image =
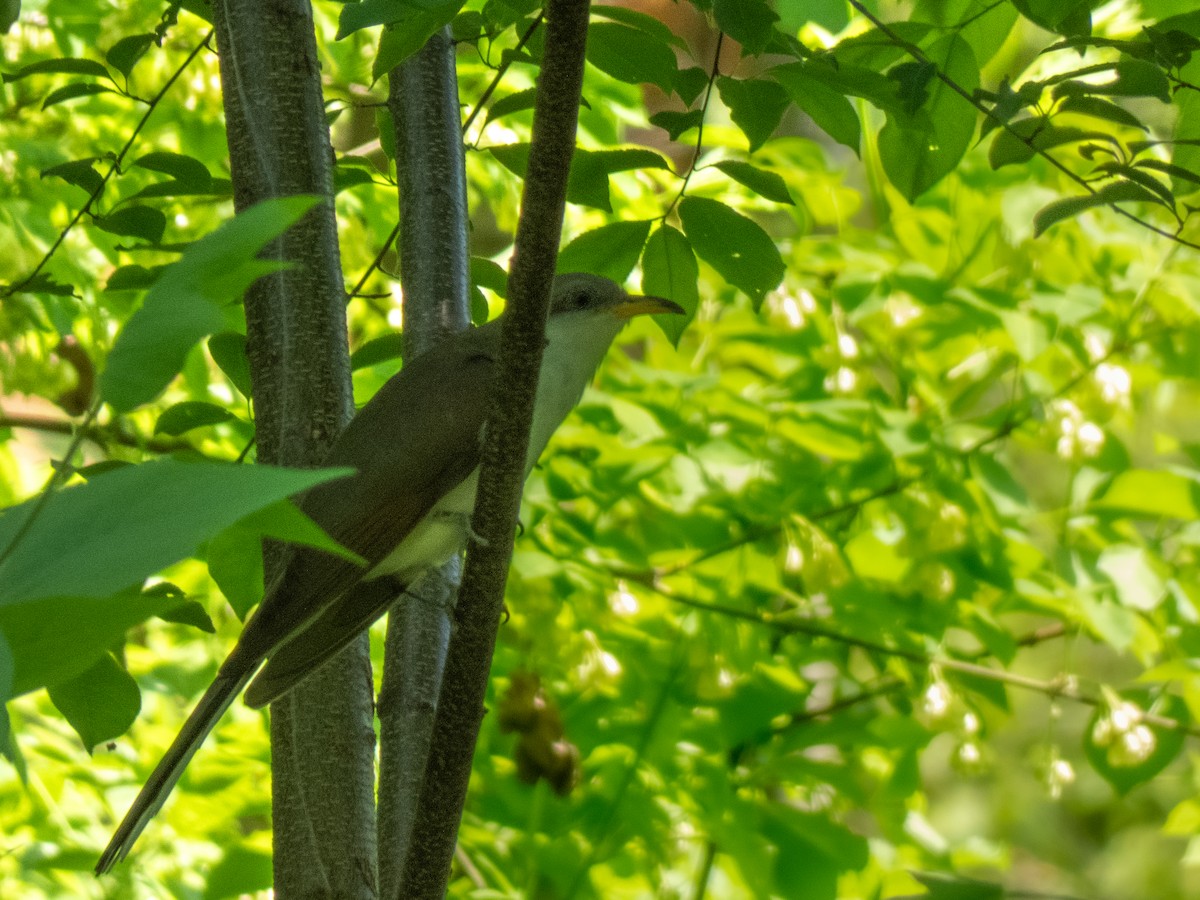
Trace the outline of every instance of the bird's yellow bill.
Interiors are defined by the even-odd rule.
[[[672,301],[662,298],[651,296],[634,295],[628,296],[615,307],[614,312],[619,318],[628,319],[638,315],[647,314],[685,314],[685,310],[680,306]]]

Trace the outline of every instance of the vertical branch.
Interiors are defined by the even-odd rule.
[[[411,357],[427,350],[448,334],[469,327],[466,182],[454,50],[448,27],[433,35],[418,53],[389,73],[389,104],[395,124],[401,214],[400,251],[406,354]],[[379,862],[381,894],[387,897],[397,897],[431,739],[437,700],[451,632],[451,614],[461,572],[460,560],[454,558],[443,570],[423,578],[389,614],[383,680],[378,709],[380,721]]]
[[[509,284],[509,298],[483,456],[480,482],[472,527],[479,540],[470,546],[435,723],[434,734],[400,896],[439,898],[445,894],[480,725],[519,508],[527,446],[566,195],[567,180],[574,146],[582,82],[589,8],[588,0],[551,0],[547,5],[546,50],[538,84],[532,142]]]
[[[293,266],[257,282],[246,295],[247,342],[253,388],[259,458],[265,462],[305,466],[318,464],[352,413],[342,279],[332,198],[331,146],[325,118],[311,7],[305,0],[216,0],[214,8],[235,202],[239,210],[268,198],[311,192],[328,198],[264,252]],[[374,738],[366,635],[272,707],[275,895],[375,897],[375,841],[373,794]],[[268,573],[280,563],[276,547],[268,558]]]

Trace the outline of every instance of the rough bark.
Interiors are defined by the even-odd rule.
[[[448,28],[434,35],[419,52],[389,74],[389,103],[395,124],[401,219],[400,247],[405,347],[408,357],[426,351],[449,333],[469,327],[466,183],[454,51]],[[439,572],[426,577],[396,604],[389,616],[383,682],[379,705],[381,756],[379,800],[379,860],[381,896],[398,898],[421,782],[424,774],[451,627],[451,613],[462,569],[457,558]]]
[[[551,0],[546,7],[547,28],[546,49],[538,84],[533,134],[508,293],[509,303],[496,379],[472,530],[481,540],[470,545],[435,723],[433,740],[399,897],[441,898],[445,894],[468,786],[498,627],[524,477],[524,464],[566,195],[567,178],[573,152],[581,91],[589,5],[588,0]]]
[[[248,351],[252,376],[259,462],[300,466],[318,465],[353,411],[348,365],[345,303],[332,198],[332,152],[325,118],[311,8],[305,0],[216,0],[214,7],[235,201],[238,210],[268,198],[307,193],[327,198],[265,252],[294,266],[260,281],[246,295]],[[373,775],[374,740],[369,652],[365,636],[272,708],[273,799],[276,897],[375,897],[376,880]],[[268,578],[280,559],[277,549],[268,557]]]

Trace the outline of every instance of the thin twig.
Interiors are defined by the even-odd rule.
[[[969,661],[890,646],[870,639],[844,633],[809,620],[781,617],[766,613],[758,613],[703,600],[672,591],[662,586],[650,586],[651,590],[668,600],[694,609],[716,613],[789,634],[804,634],[868,652],[921,665],[1044,694],[1053,698],[1063,698],[1094,707],[1106,706],[1107,702],[1102,696],[1086,692],[1080,688],[1075,677],[1063,674],[1050,679],[1039,679],[985,666]],[[1200,737],[1200,727],[1144,711],[1141,721],[1160,728],[1185,732],[1189,735]]]
[[[983,102],[952,79],[916,45],[900,36],[890,26],[867,9],[860,0],[848,0],[851,6],[874,25],[896,45],[922,64],[930,66],[936,77],[980,112],[1006,131],[1091,195],[1098,194],[1097,189],[1082,176],[1074,172],[1046,150],[1036,146],[1032,138],[1020,134],[1014,126],[986,106]],[[1191,242],[1124,209],[1114,203],[1110,202],[1105,204],[1118,214],[1148,230],[1170,240],[1193,249],[1200,250],[1200,244]]]
[[[59,464],[54,467],[53,471],[29,512],[6,547],[0,553],[0,566],[4,563],[15,551],[27,536],[36,520],[44,511],[54,491],[62,481],[67,479],[72,471],[71,461],[85,439],[87,431],[100,409],[101,402],[98,398],[87,411]]]
[[[0,411],[0,428],[20,428],[55,434],[71,435],[82,432],[84,439],[104,448],[111,444],[157,453],[169,453],[174,451],[196,449],[187,441],[169,440],[158,437],[148,438],[103,426],[85,427],[67,419],[47,416],[11,414]]]
[[[347,297],[347,302],[352,299],[364,296],[362,292],[369,277],[382,266],[382,262],[399,236],[401,225],[397,222],[383,243],[375,258],[361,276]],[[463,123],[461,130],[465,134],[510,67],[512,59],[511,57],[502,64],[474,107]],[[544,12],[540,12],[520,38],[515,49],[519,51],[528,41],[543,21]],[[376,311],[382,315],[387,311],[376,307]]]
[[[660,218],[665,220],[682,200],[684,196],[691,177],[697,169],[696,165],[700,158],[703,148],[704,127],[713,89],[716,81],[720,74],[719,68],[721,52],[725,35],[723,31],[719,31],[704,99],[701,108],[701,116],[697,131],[695,149],[692,162],[684,176],[683,181],[675,197]]]
[[[93,204],[98,200],[112,176],[119,171],[134,142],[165,95],[209,41],[214,33],[210,30],[191,52],[148,103],[148,107],[108,170],[82,206],[63,229],[33,270],[24,278],[4,288],[0,296],[7,297],[24,290],[41,272],[75,226],[86,215],[90,215]]]

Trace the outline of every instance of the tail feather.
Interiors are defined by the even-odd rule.
[[[220,672],[200,700],[171,745],[135,799],[100,858],[95,869],[97,875],[104,874],[125,857],[145,827],[161,807],[196,751],[255,672],[257,666],[251,666],[246,671],[231,673]]]

